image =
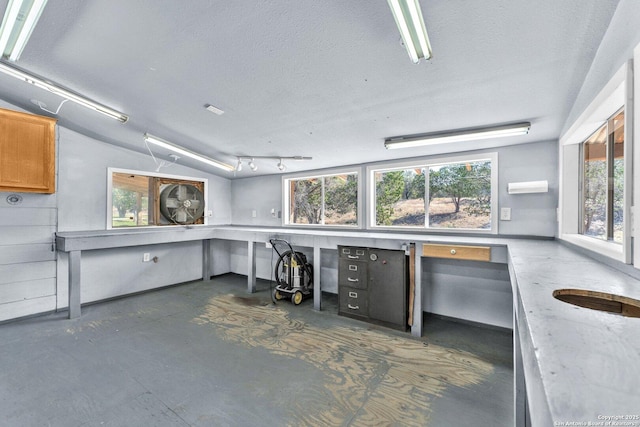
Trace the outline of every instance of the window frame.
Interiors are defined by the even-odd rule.
[[[307,172],[283,175],[281,181],[283,207],[282,205],[282,225],[289,227],[314,228],[320,228],[325,229],[329,228],[340,229],[361,229],[364,223],[362,204],[363,192],[362,167],[343,168],[330,169],[311,174]],[[346,174],[355,174],[357,178],[357,192],[356,211],[357,219],[356,224],[303,224],[290,222],[290,195],[289,190],[291,180],[316,179],[329,177]],[[324,212],[324,188],[323,191],[323,206],[322,208]]]
[[[368,229],[396,231],[409,231],[421,233],[441,233],[445,234],[456,233],[498,234],[498,195],[499,191],[498,174],[498,152],[485,152],[451,156],[428,157],[366,166],[367,187],[367,199]],[[488,159],[491,163],[491,220],[489,229],[467,228],[431,228],[426,223],[424,227],[376,225],[376,192],[375,173],[399,170],[423,168],[427,169],[425,176],[429,174],[428,167],[467,162],[475,162]],[[425,199],[425,218],[428,214],[428,204]],[[425,192],[428,193],[428,183],[425,182]]]
[[[118,227],[113,227],[113,173],[119,173],[146,176],[150,177],[190,181],[202,182],[204,190],[204,207],[203,224],[188,224],[189,227],[205,226],[208,225],[210,215],[208,215],[210,209],[208,201],[208,179],[206,178],[175,175],[137,170],[107,167],[107,207],[106,230],[122,230],[176,227],[185,227],[185,224],[144,225],[140,226]]]
[[[632,63],[628,62],[620,68],[559,140],[559,173],[560,179],[558,221],[558,233],[559,239],[599,254],[627,264],[632,264],[632,222],[633,166],[632,136],[633,132],[632,77]],[[625,111],[624,124],[624,180],[623,203],[624,207],[623,240],[622,244],[596,238],[581,233],[583,217],[582,211],[583,207],[583,144],[612,117],[621,110]]]

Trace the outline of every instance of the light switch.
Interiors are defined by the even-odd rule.
[[[505,221],[510,221],[511,219],[511,208],[507,207],[504,207],[500,209],[500,220]]]

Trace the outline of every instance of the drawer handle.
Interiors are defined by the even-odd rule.
[[[455,255],[456,254],[456,250],[455,249],[451,249],[450,251],[451,255]]]
[[[349,294],[348,294],[350,298],[357,298],[358,296],[357,292],[349,292]]]
[[[357,306],[353,306],[350,304],[348,304],[348,308],[354,310],[359,310],[359,306],[355,305]]]
[[[360,280],[357,278],[352,278],[348,277],[347,280],[350,282],[357,282]]]
[[[358,259],[359,257],[360,256],[348,255],[348,258],[353,259]]]

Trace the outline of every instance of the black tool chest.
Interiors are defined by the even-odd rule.
[[[338,246],[339,257],[338,276],[339,306],[339,314],[357,319],[379,324],[397,329],[406,330],[407,326],[407,292],[408,258],[403,251],[349,246]]]

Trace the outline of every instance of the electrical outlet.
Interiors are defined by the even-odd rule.
[[[150,257],[150,253],[144,253],[143,256],[143,262],[149,262],[151,258]]]
[[[507,207],[504,207],[500,209],[500,220],[505,221],[510,221],[511,219],[511,208]]]
[[[271,210],[271,216],[274,218],[276,218],[276,211],[273,207]]]

